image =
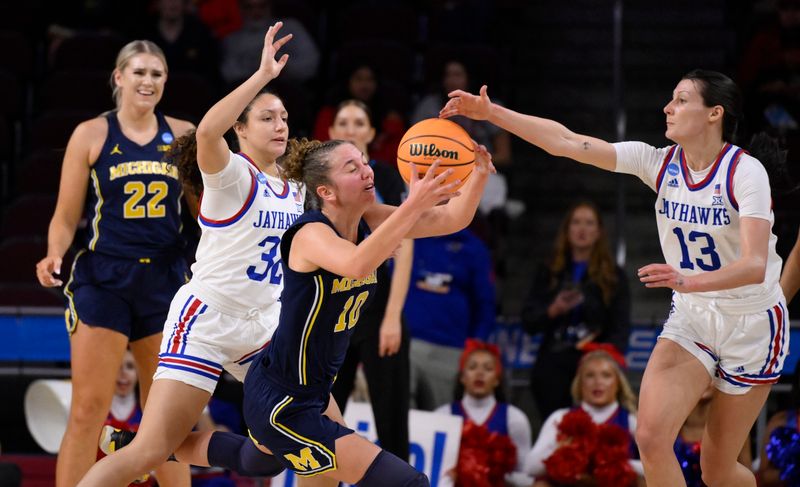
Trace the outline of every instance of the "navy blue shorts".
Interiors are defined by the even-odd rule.
[[[249,370],[244,383],[244,417],[252,438],[272,452],[280,463],[300,476],[312,476],[336,469],[335,440],[355,432],[347,428],[323,415],[330,401],[330,393],[300,396],[288,394],[274,386],[265,379],[266,371],[259,361],[255,361]]]
[[[75,331],[78,319],[87,325],[115,330],[125,335],[132,341],[162,333],[172,298],[178,290],[188,279],[188,267],[182,256],[166,259],[124,259],[88,251],[81,251],[76,257],[70,278],[64,290],[66,298],[66,320],[67,330],[71,334]]]

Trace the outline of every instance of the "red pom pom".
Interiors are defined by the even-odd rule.
[[[598,487],[631,487],[635,485],[636,481],[636,474],[630,465],[627,461],[610,463],[603,465],[597,465],[593,470],[593,475]]]
[[[565,440],[580,441],[594,444],[597,427],[590,416],[582,409],[574,409],[563,416],[561,421],[558,426],[559,433],[557,439],[561,441]]]
[[[589,457],[584,449],[576,444],[567,444],[560,447],[544,461],[548,477],[552,480],[558,483],[571,485],[578,481],[579,477],[585,475],[588,469],[589,463]]]

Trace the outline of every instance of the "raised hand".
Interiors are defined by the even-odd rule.
[[[485,146],[479,144],[473,140],[473,144],[475,153],[475,170],[480,173],[488,174],[489,173],[493,174],[496,173],[496,169],[492,161],[492,157]]]
[[[453,173],[453,169],[448,169],[437,175],[434,174],[442,161],[438,158],[428,169],[424,177],[420,178],[416,165],[411,162],[411,175],[409,185],[409,194],[407,201],[411,204],[417,205],[421,208],[426,209],[431,208],[452,198],[461,195],[455,188],[460,184],[460,180],[456,180],[448,184],[444,184],[446,179]]]
[[[480,90],[479,95],[474,95],[462,90],[457,90],[453,91],[448,94],[449,100],[445,106],[440,110],[439,117],[444,118],[448,118],[456,115],[460,115],[477,120],[486,120],[490,117],[492,103],[487,94],[488,87],[484,84]]]
[[[293,37],[291,33],[275,41],[275,37],[283,25],[280,21],[270,27],[265,35],[264,46],[259,70],[263,71],[273,79],[278,76],[288,61],[289,55],[284,53],[278,61],[275,58],[279,50]]]

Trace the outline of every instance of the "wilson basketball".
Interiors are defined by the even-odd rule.
[[[462,186],[471,173],[474,167],[475,155],[471,138],[463,128],[450,120],[435,118],[429,118],[421,121],[410,127],[403,137],[398,147],[397,163],[400,174],[407,183],[410,181],[411,173],[410,163],[414,162],[421,178],[435,161],[440,158],[440,164],[436,172],[437,175],[449,168],[453,168],[453,174],[447,179],[446,184],[460,178]]]

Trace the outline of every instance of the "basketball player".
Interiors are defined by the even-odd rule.
[[[330,419],[332,409],[338,412],[330,395],[333,379],[344,360],[352,331],[377,284],[376,267],[389,257],[402,238],[416,238],[454,232],[466,226],[473,218],[492,165],[490,156],[483,146],[475,145],[476,167],[464,190],[465,196],[437,208],[432,207],[459,194],[452,191],[459,181],[442,185],[452,170],[433,178],[438,160],[420,182],[414,169],[409,199],[399,207],[376,204],[372,171],[362,152],[352,144],[339,140],[325,142],[293,141],[291,152],[284,162],[288,179],[300,180],[309,192],[307,202],[314,210],[301,216],[281,239],[281,256],[294,252],[284,266],[286,292],[282,294],[281,322],[270,345],[256,356],[245,383],[245,415],[252,437],[259,441],[260,458],[253,454],[254,443],[245,436],[193,433],[176,454],[179,460],[204,465],[241,467],[256,464],[262,476],[275,475],[288,466],[305,480],[318,479],[356,483],[361,486],[428,486],[428,480],[402,460],[362,438],[338,422]],[[82,485],[105,485],[95,479]],[[373,227],[376,231],[367,240],[363,239]]]
[[[160,161],[174,139],[193,127],[189,122],[165,116],[155,109],[163,93],[167,76],[167,64],[162,50],[150,41],[132,41],[119,50],[111,81],[117,109],[77,125],[68,143],[64,157],[58,200],[49,228],[47,256],[36,265],[37,280],[45,287],[61,286],[62,258],[69,248],[84,211],[89,224],[84,248],[76,256],[64,293],[67,299],[66,322],[70,337],[72,384],[71,409],[65,434],[59,452],[56,471],[56,487],[73,487],[95,461],[97,440],[112,401],[116,376],[129,343],[139,371],[142,404],[146,402],[156,367],[162,327],[169,308],[169,300],[186,280],[187,270],[182,251],[180,204],[182,189],[176,168]],[[166,486],[189,486],[189,469],[172,463],[158,470],[159,481]]]
[[[650,264],[637,271],[647,287],[668,287],[674,290],[673,307],[648,364],[641,384],[639,421],[636,435],[649,487],[686,485],[672,448],[679,429],[711,381],[716,388],[702,444],[703,481],[710,486],[756,486],[754,476],[747,467],[736,462],[738,453],[769,393],[770,385],[779,379],[789,342],[785,301],[778,282],[782,262],[775,252],[769,181],[763,164],[780,163],[780,153],[774,143],[765,152],[751,155],[733,144],[740,113],[740,97],[735,83],[720,73],[695,69],[680,80],[665,108],[667,137],[676,144],[660,149],[638,142],[610,143],[571,132],[558,122],[521,114],[491,103],[485,85],[478,96],[454,90],[440,116],[464,115],[476,119],[486,119],[556,156],[564,156],[608,170],[637,175],[658,194],[655,209],[665,264]]]
[[[275,160],[285,152],[288,136],[287,113],[279,97],[262,91],[264,86],[279,75],[288,58],[285,54],[277,61],[275,54],[291,37],[274,40],[282,24],[278,23],[267,32],[260,68],[256,73],[210,109],[199,124],[196,134],[196,157],[204,186],[198,218],[202,229],[192,280],[175,293],[166,322],[152,391],[136,436],[130,444],[97,463],[81,481],[80,486],[123,486],[168,458],[184,440],[197,422],[215,387],[223,368],[241,381],[257,352],[267,344],[277,324],[280,306],[277,300],[282,287],[283,272],[279,244],[283,233],[303,212],[303,193],[298,185],[283,179]],[[212,465],[230,468],[244,475],[269,476],[272,463],[265,465],[260,458],[267,457],[248,442],[240,451],[241,463],[233,465],[217,458],[228,453],[230,433],[216,432],[205,437],[201,459],[177,457],[202,466]],[[190,135],[182,139],[177,152],[181,170],[187,170],[193,141]],[[233,125],[242,152],[236,154],[230,152],[223,135]],[[333,402],[331,415],[338,419],[341,415]]]
[[[428,479],[402,460],[320,413],[326,406],[333,381],[345,357],[351,335],[362,311],[368,305],[377,285],[376,268],[388,258],[403,238],[416,238],[451,233],[467,226],[473,217],[492,166],[491,157],[483,146],[475,145],[476,163],[472,176],[463,189],[464,195],[443,206],[435,206],[459,194],[453,192],[458,183],[442,184],[452,170],[433,176],[438,160],[420,181],[413,165],[408,199],[398,207],[376,204],[372,170],[361,151],[350,143],[339,140],[325,142],[293,140],[284,163],[288,178],[302,181],[308,191],[312,210],[303,215],[286,233],[281,243],[285,274],[280,323],[269,346],[259,354],[245,381],[244,415],[252,436],[264,451],[271,451],[279,463],[301,476],[321,475],[360,486],[428,486]]]

